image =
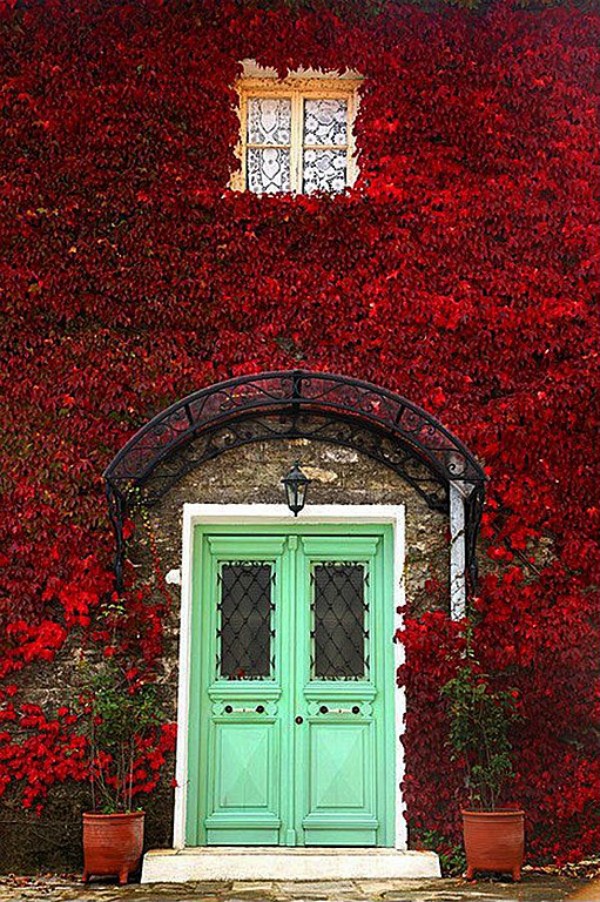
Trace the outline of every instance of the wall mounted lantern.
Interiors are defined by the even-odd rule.
[[[296,517],[305,505],[307,496],[308,486],[311,481],[301,470],[299,462],[297,460],[291,469],[285,477],[281,480],[285,488],[287,504]]]

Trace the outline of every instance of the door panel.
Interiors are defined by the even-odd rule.
[[[338,809],[351,809],[363,811],[372,803],[372,793],[368,784],[368,776],[365,772],[370,744],[368,733],[370,725],[340,724],[313,724],[310,729],[309,748],[311,767],[310,792],[310,810],[315,813],[325,811],[331,813]]]
[[[333,723],[311,723],[309,729],[309,749],[310,763],[309,786],[309,812],[303,820],[305,845],[354,845],[367,846],[376,844],[378,821],[374,814],[374,771],[369,758],[372,748],[371,732],[372,724]]]
[[[267,844],[278,843],[281,820],[278,814],[278,778],[276,760],[276,723],[229,722],[216,720],[214,727],[214,795],[211,807],[213,812],[206,818],[207,838],[208,843],[220,843],[237,844],[241,841],[246,842],[246,832],[250,831],[255,841]]]
[[[276,845],[393,845],[393,696],[391,528],[366,526],[363,535],[355,528],[329,526],[327,530],[297,525],[268,530],[196,531],[192,641],[187,844]]]

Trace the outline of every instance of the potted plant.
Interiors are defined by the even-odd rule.
[[[92,811],[83,814],[84,883],[88,881],[91,875],[117,876],[120,884],[126,884],[130,874],[139,868],[143,846],[145,812],[134,808],[135,783],[141,742],[152,733],[159,722],[155,686],[133,681],[130,673],[112,657],[103,661],[96,667],[86,664],[81,699],[86,720],[90,754],[90,771]]]
[[[515,881],[519,881],[524,854],[524,812],[518,808],[501,807],[506,791],[514,773],[510,737],[511,728],[519,718],[515,690],[491,689],[488,675],[480,671],[476,662],[472,659],[461,666],[454,677],[442,688],[442,696],[447,701],[450,726],[449,743],[452,749],[452,757],[464,767],[470,805],[462,811],[464,841],[467,860],[466,879],[472,879],[476,870],[510,872]]]

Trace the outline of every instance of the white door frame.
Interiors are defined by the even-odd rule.
[[[307,523],[354,524],[391,524],[393,528],[394,556],[394,632],[403,628],[403,615],[397,611],[404,607],[405,505],[308,505],[297,519],[285,504],[184,504],[181,582],[181,609],[176,764],[176,776],[173,847],[177,849],[185,848],[186,807],[188,780],[188,727],[191,633],[193,533],[196,525],[230,525]],[[395,822],[395,849],[407,850],[407,826],[404,814],[405,807],[400,787],[405,772],[404,747],[400,740],[404,732],[405,690],[395,683],[396,789]],[[404,646],[397,641],[394,645],[395,670],[404,663]]]

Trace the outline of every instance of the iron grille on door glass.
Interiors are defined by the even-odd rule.
[[[312,667],[313,678],[328,679],[366,679],[369,674],[369,662],[367,642],[369,635],[367,624],[369,605],[365,595],[365,587],[369,581],[366,565],[359,563],[335,562],[324,562],[314,565],[311,576],[313,591],[312,609],[313,619],[312,642],[313,646]]]
[[[272,625],[272,587],[275,577],[271,563],[261,562],[235,561],[222,564],[218,576],[220,587],[220,596],[217,607],[219,613],[217,631],[217,674],[222,678],[233,680],[268,678],[273,674],[274,660],[271,647],[274,631]]]

